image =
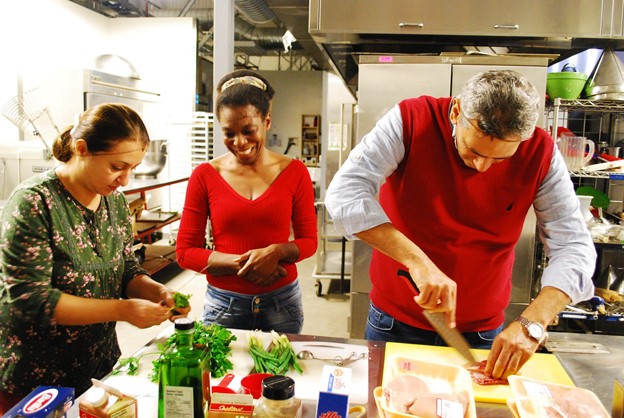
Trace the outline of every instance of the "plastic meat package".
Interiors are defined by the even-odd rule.
[[[513,394],[513,399],[508,399],[507,404],[517,418],[611,418],[609,414],[594,393],[588,390],[572,386],[562,385],[513,375],[508,378]]]

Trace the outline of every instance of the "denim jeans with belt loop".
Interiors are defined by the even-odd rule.
[[[427,345],[442,346],[448,345],[444,341],[435,331],[431,331],[414,327],[397,320],[371,303],[369,303],[369,310],[365,332],[365,339],[392,342],[398,342]],[[485,349],[490,349],[495,338],[503,329],[503,323],[496,329],[462,333],[472,348]]]
[[[297,334],[301,332],[303,324],[303,311],[301,290],[298,281],[294,282],[274,291],[265,294],[249,295],[224,290],[208,285],[204,301],[204,310],[202,319],[205,325],[214,323],[228,328],[269,331],[274,330],[280,333],[290,333]]]

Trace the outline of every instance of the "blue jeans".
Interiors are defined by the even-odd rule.
[[[395,319],[370,303],[369,311],[365,333],[366,340],[376,340],[390,342],[396,342],[440,346],[445,346],[447,345],[443,340],[436,332],[422,329],[410,326]],[[462,333],[472,348],[481,349],[490,349],[494,339],[503,329],[503,323],[497,328],[492,330]]]
[[[296,334],[300,333],[303,325],[303,311],[301,290],[299,285],[296,281],[286,286],[266,294],[248,295],[222,290],[209,285],[204,300],[204,310],[202,319],[205,325],[213,323],[229,328],[269,331],[274,330],[279,333],[291,333]]]

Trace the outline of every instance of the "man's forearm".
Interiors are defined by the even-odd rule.
[[[533,301],[528,306],[521,315],[532,321],[540,323],[545,327],[549,325],[552,321],[571,301],[567,294],[560,290],[554,287],[546,286],[539,293]]]

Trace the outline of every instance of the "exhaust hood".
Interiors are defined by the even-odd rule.
[[[425,0],[386,0],[382,3],[366,0],[309,0],[309,32],[314,41],[319,45],[352,92],[356,93],[359,55],[368,54],[394,54],[428,55],[476,53],[521,55],[534,54],[550,56],[553,64],[590,48],[624,49],[624,22],[612,0],[587,1],[583,0],[522,0],[447,0],[436,2]],[[620,10],[623,6],[622,0],[617,0]]]

